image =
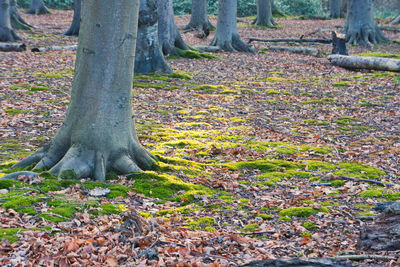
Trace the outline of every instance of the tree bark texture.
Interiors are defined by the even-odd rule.
[[[174,15],[173,11],[172,0],[158,0],[157,6],[158,18],[158,35],[160,44],[164,55],[173,54],[177,53],[175,47],[183,50],[187,50],[189,49],[183,40],[174,21]]]
[[[329,0],[330,16],[330,18],[341,18],[342,16],[342,11],[341,13],[342,7],[342,1],[340,0]]]
[[[64,34],[64,35],[69,36],[78,36],[79,34],[80,27],[81,13],[81,0],[74,0],[74,11],[73,20],[70,27]]]
[[[26,51],[26,45],[22,43],[0,43],[0,51],[5,52],[19,52]]]
[[[204,31],[213,29],[215,28],[210,22],[207,15],[207,0],[192,0],[191,15],[191,19],[188,25],[186,25],[184,29],[196,29],[200,31]]]
[[[151,73],[155,72],[160,73],[171,73],[172,71],[165,59],[158,41],[158,27],[157,4],[157,0],[140,0],[139,18],[135,60],[135,73]]]
[[[28,30],[32,28],[32,26],[27,23],[23,18],[21,18],[18,12],[16,1],[17,0],[10,0],[10,19],[11,25],[13,29],[19,29]]]
[[[389,26],[390,24],[390,26],[395,25],[400,23],[400,14],[391,22],[390,22]]]
[[[271,0],[258,0],[256,1],[257,7],[257,16],[254,22],[255,25],[266,26],[272,27],[276,26],[276,24],[273,19],[272,12],[272,7]]]
[[[309,55],[317,57],[320,57],[322,54],[319,50],[315,48],[303,47],[292,47],[276,46],[272,46],[267,48],[269,49],[267,50],[276,51],[282,51],[300,54]]]
[[[344,32],[346,35],[346,41],[351,44],[358,44],[358,43],[366,45],[377,44],[387,40],[380,30],[375,22],[373,14],[373,0],[349,0],[348,4],[346,22]]]
[[[27,11],[28,14],[33,14],[38,15],[45,14],[49,14],[50,12],[46,6],[45,5],[43,1],[44,0],[31,0],[30,8]]]
[[[352,69],[365,69],[378,70],[387,71],[400,72],[400,60],[396,59],[387,58],[371,57],[351,56],[337,55],[331,55],[327,57],[331,62],[334,65],[345,68]]]
[[[219,46],[222,50],[232,52],[236,51],[243,52],[252,52],[252,49],[245,43],[241,39],[238,32],[237,27],[237,0],[219,0],[218,16],[217,29],[214,38],[211,43],[212,46]]]
[[[10,7],[9,0],[0,0],[0,42],[13,42],[17,40],[21,40],[12,29],[10,19]]]
[[[140,145],[136,134],[132,111],[132,97],[133,69],[137,30],[139,0],[84,0],[82,4],[81,34],[79,38],[75,69],[75,74],[71,94],[71,101],[63,124],[51,142],[35,153],[16,164],[15,167],[26,166],[36,163],[35,168],[43,168],[58,176],[62,177],[73,170],[76,177],[90,177],[100,181],[105,181],[106,170],[115,169],[122,173],[138,172],[152,167],[154,162],[150,154]]]

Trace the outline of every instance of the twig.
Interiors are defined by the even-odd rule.
[[[160,244],[164,244],[177,246],[182,247],[186,247],[185,245],[173,242],[167,241],[158,240],[157,243]]]
[[[319,43],[330,44],[332,43],[332,39],[327,38],[313,39],[298,39],[286,38],[268,39],[262,39],[250,37],[248,41],[248,43],[250,43],[254,41],[265,42],[293,42],[308,43]]]
[[[374,255],[343,255],[339,256],[336,256],[332,257],[333,259],[340,260],[346,260],[344,259],[353,260],[358,260],[373,259],[390,260],[397,260],[397,258],[395,257],[390,256]]]
[[[151,244],[149,248],[151,249],[153,247],[158,243],[159,239],[159,235],[156,233],[155,232],[156,236],[156,240]]]
[[[237,260],[238,259],[231,259],[227,257],[217,255],[207,254],[209,253],[204,253],[197,256],[200,257],[212,257],[217,258],[224,259],[228,261],[235,262],[236,264]]]

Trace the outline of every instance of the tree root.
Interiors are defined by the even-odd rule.
[[[360,43],[360,44],[369,46],[373,46],[379,44],[379,43],[388,41],[388,40],[382,33],[378,27],[375,27],[375,29],[371,28],[370,26],[366,25],[367,26],[363,26],[360,30],[356,31],[351,30],[349,29],[345,29],[346,35],[346,41],[347,43],[356,45]]]
[[[27,171],[19,171],[21,172],[16,172],[8,174],[0,178],[0,180],[8,179],[13,180],[17,180],[18,177],[21,176],[31,177],[34,178],[39,176],[39,174],[35,172]]]

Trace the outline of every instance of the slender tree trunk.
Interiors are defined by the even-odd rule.
[[[330,18],[341,18],[342,16],[341,7],[342,9],[342,1],[340,0],[329,0],[330,16]]]
[[[10,21],[13,29],[20,29],[29,30],[33,27],[27,23],[23,18],[21,18],[18,12],[16,1],[17,0],[10,0]]]
[[[215,28],[209,21],[207,14],[207,0],[192,0],[192,5],[191,12],[192,10],[191,19],[189,23],[189,24],[185,26],[185,29],[196,29],[200,31],[204,31],[213,29]]]
[[[38,15],[45,14],[49,14],[50,12],[46,6],[44,5],[43,0],[31,0],[30,8],[27,11],[28,14],[33,14]]]
[[[21,40],[21,38],[17,36],[15,32],[13,31],[11,27],[10,16],[10,7],[9,0],[0,0],[0,42],[13,42],[17,40]]]
[[[64,34],[64,35],[69,36],[78,36],[79,34],[80,27],[81,11],[81,0],[74,0],[74,11],[73,20],[70,27]]]
[[[344,32],[346,35],[346,41],[351,44],[359,44],[357,43],[368,45],[377,44],[383,41],[387,41],[386,37],[384,36],[375,22],[373,14],[373,0],[349,0],[348,3],[346,22]]]
[[[272,7],[271,0],[258,0],[256,1],[257,5],[257,17],[253,23],[253,24],[263,26],[267,26],[272,27],[276,26],[276,24],[273,19],[272,12]]]
[[[161,73],[171,73],[172,71],[165,59],[158,41],[158,27],[157,4],[157,0],[140,0],[138,31],[135,60],[135,73],[150,73],[154,72]]]
[[[82,20],[75,69],[75,74],[71,94],[71,101],[63,125],[50,143],[38,151],[15,165],[15,167],[26,166],[38,162],[35,168],[50,168],[50,172],[62,178],[69,175],[77,177],[90,177],[104,182],[106,171],[112,168],[124,173],[136,172],[152,167],[154,163],[149,153],[140,145],[136,134],[132,111],[132,95],[133,69],[137,29],[139,0],[83,0],[82,5]]]
[[[216,46],[220,47],[223,51],[229,51],[252,52],[252,49],[245,43],[240,39],[237,28],[237,0],[219,0],[218,18],[217,27],[216,33],[211,43],[212,46]]]
[[[174,21],[174,15],[172,3],[172,0],[158,0],[157,6],[158,8],[157,13],[158,11],[158,33],[159,41],[161,45],[164,55],[172,54],[176,54],[176,47],[183,50],[187,50],[189,49],[183,40]]]

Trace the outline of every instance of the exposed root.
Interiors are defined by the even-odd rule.
[[[207,21],[200,24],[196,24],[192,22],[191,22],[182,29],[187,30],[191,30],[204,31],[202,32],[207,31],[213,30],[216,28],[208,21]]]
[[[22,40],[13,30],[5,27],[0,27],[0,42],[13,42],[17,40]]]
[[[359,44],[363,45],[372,46],[376,45],[380,43],[388,41],[388,40],[382,33],[379,29],[378,27],[373,28],[368,25],[366,25],[357,30],[353,30],[345,29],[346,35],[346,42],[352,45],[356,45]]]

